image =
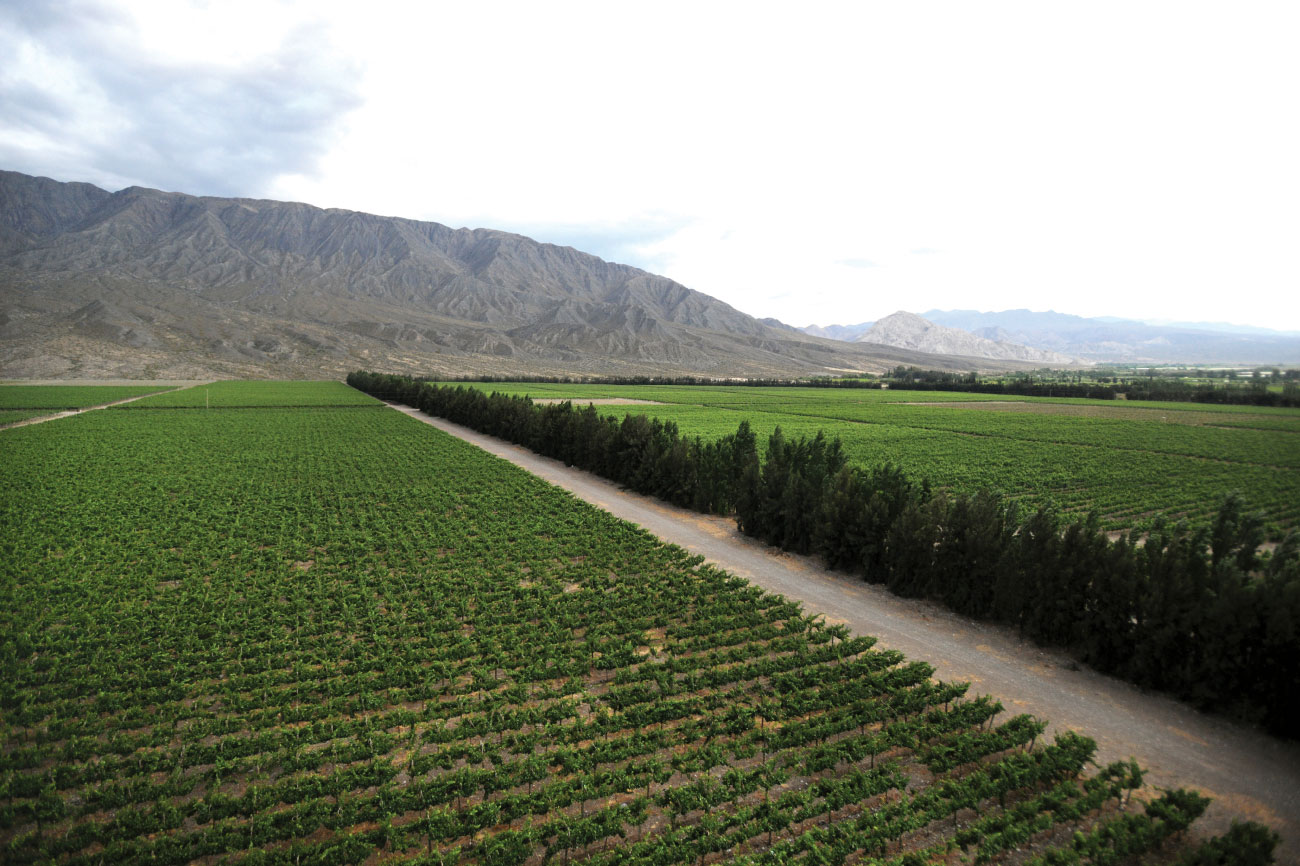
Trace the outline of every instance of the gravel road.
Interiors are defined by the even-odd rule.
[[[1159,787],[1191,787],[1215,798],[1209,812],[1197,825],[1203,834],[1224,832],[1234,818],[1255,820],[1275,828],[1284,838],[1276,856],[1279,863],[1300,864],[1300,746],[1191,709],[1179,703],[1074,665],[1068,657],[1021,641],[1005,629],[970,622],[930,604],[893,597],[885,590],[827,570],[811,558],[788,554],[741,536],[730,519],[704,516],[626,491],[612,483],[527,450],[397,404],[390,406],[500,456],[585,500],[766,589],[803,602],[807,612],[824,614],[828,623],[845,623],[854,633],[875,635],[881,644],[935,665],[938,679],[972,682],[972,692],[993,694],[1012,713],[1026,712],[1051,721],[1051,730],[1075,729],[1097,740],[1100,763],[1135,757],[1148,772],[1147,782]]]

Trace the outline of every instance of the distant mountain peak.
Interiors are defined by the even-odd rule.
[[[1029,347],[1012,342],[990,340],[960,329],[942,326],[918,315],[905,311],[899,311],[877,321],[868,331],[857,338],[857,343],[871,343],[918,351],[1002,360],[1012,360],[1058,366],[1076,364],[1078,360],[1058,353]]]
[[[1053,311],[1037,312],[1024,308],[983,313],[972,309],[947,310],[931,309],[920,317],[936,325],[954,328],[997,342],[1010,343],[1098,363],[1300,364],[1300,333],[1220,323],[1190,322],[1150,323],[1118,317],[1086,317]],[[805,333],[842,340],[858,340],[867,332],[867,326],[832,325],[823,327],[811,326],[802,329]]]
[[[853,342],[874,324],[874,322],[863,322],[853,325],[830,325],[826,326],[808,325],[798,330],[810,335],[820,337],[848,342]]]
[[[1033,347],[1065,353],[1098,362],[1125,363],[1259,364],[1300,364],[1300,334],[1211,323],[1172,323],[1157,325],[1120,317],[1086,317],[1049,311],[1041,312],[1019,309],[985,313],[970,310],[930,311],[924,315],[935,322],[987,336],[994,331],[1008,339]]]

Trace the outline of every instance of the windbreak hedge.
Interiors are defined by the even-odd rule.
[[[458,387],[440,387],[402,377],[359,372],[349,375],[348,384],[381,398],[399,401],[596,473],[631,488],[695,510],[735,515],[741,531],[790,551],[821,555],[833,567],[859,573],[901,595],[936,600],[965,615],[1010,625],[1040,644],[1067,648],[1083,662],[1136,683],[1172,693],[1200,707],[1265,724],[1271,731],[1293,737],[1300,733],[1286,696],[1300,688],[1300,543],[1293,534],[1269,556],[1262,555],[1263,521],[1236,496],[1227,497],[1211,527],[1193,529],[1160,521],[1143,541],[1127,535],[1111,541],[1093,517],[1066,519],[1047,507],[1023,514],[999,493],[946,494],[887,465],[868,469],[847,464],[839,442],[820,435],[789,440],[776,430],[762,459],[748,423],[714,442],[684,438],[673,423],[630,414],[621,421],[566,403],[538,406],[526,399]]]

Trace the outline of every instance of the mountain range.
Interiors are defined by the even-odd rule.
[[[991,312],[934,309],[919,315],[925,321],[999,343],[1019,345],[1097,363],[1284,364],[1300,363],[1300,334],[1221,323],[1146,322],[1114,317],[1089,318],[1054,312],[1035,312],[1025,309]],[[876,323],[866,322],[855,325],[802,328],[804,332],[846,341],[863,340]],[[957,343],[909,343],[913,348],[923,345],[935,351]],[[979,351],[968,346],[964,351]]]
[[[791,376],[883,371],[900,363],[949,370],[1025,369],[1034,364],[844,342],[812,336],[773,320],[762,321],[662,276],[507,232],[485,229],[454,229],[435,223],[269,200],[203,197],[136,187],[115,191],[0,170],[0,374],[9,377],[125,377],[332,376],[357,368],[430,375],[620,375]]]
[[[853,339],[854,343],[883,345],[932,353],[941,353],[980,357],[992,359],[1031,362],[1041,366],[1063,367],[1077,364],[1079,360],[1059,353],[1027,346],[1003,338],[981,336],[959,328],[943,326],[907,311],[900,311],[875,322]]]

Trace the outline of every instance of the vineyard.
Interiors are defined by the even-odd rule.
[[[97,406],[166,390],[156,385],[124,386],[51,386],[29,385],[0,385],[0,426],[61,411]]]
[[[0,433],[0,526],[6,544],[0,612],[0,842],[4,863],[376,863],[591,864],[1112,863],[1167,846],[1206,806],[1197,793],[1148,791],[1136,764],[1090,765],[1094,743],[1074,733],[1043,742],[1044,723],[930,676],[933,668],[823,622],[467,445],[326,383],[274,388],[223,385],[227,408],[97,412]],[[191,389],[191,406],[216,406],[217,387]]]
[[[129,386],[107,385],[81,386],[0,385],[0,410],[17,410],[21,409],[60,410],[83,408],[168,390],[156,385],[135,385]]]
[[[890,462],[911,475],[963,493],[983,489],[1001,491],[1032,506],[1050,503],[1068,512],[1098,512],[1104,529],[1148,529],[1158,514],[1205,523],[1224,494],[1237,491],[1266,516],[1275,538],[1300,525],[1300,410],[1290,409],[1069,399],[1019,398],[963,393],[782,388],[469,383],[485,391],[575,400],[630,398],[663,403],[653,406],[597,405],[600,414],[620,418],[632,412],[676,423],[682,434],[712,440],[734,431],[741,420],[748,420],[762,443],[778,425],[789,436],[814,436],[819,430],[840,438],[851,462],[865,467]],[[1001,411],[1026,406],[1038,411]]]

